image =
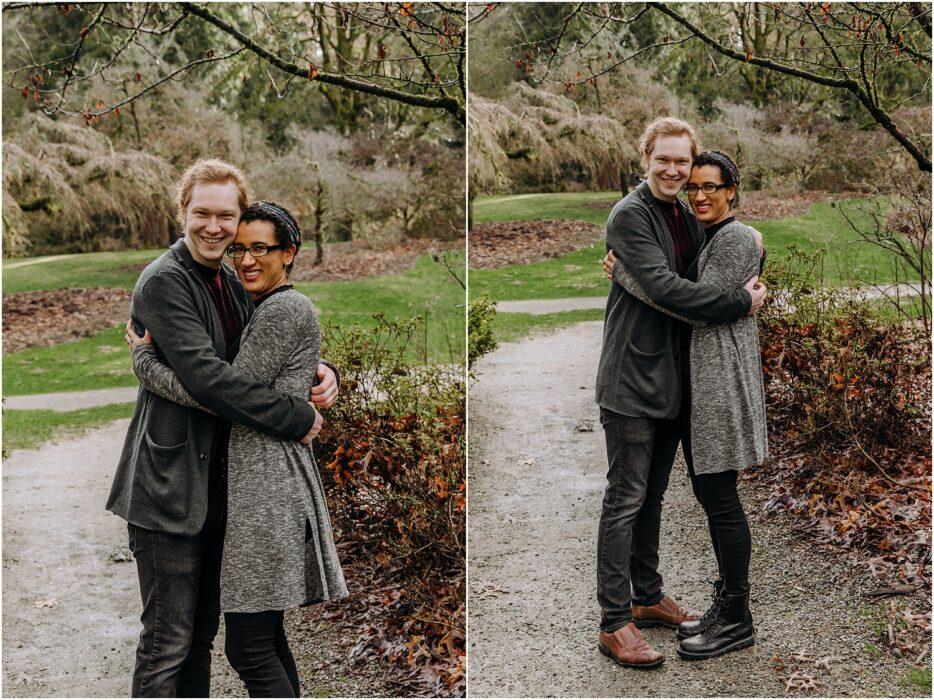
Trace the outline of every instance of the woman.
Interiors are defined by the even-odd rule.
[[[300,691],[298,673],[283,630],[284,609],[344,597],[347,591],[333,539],[324,490],[310,448],[298,442],[284,440],[235,424],[229,437],[228,516],[221,573],[221,607],[225,616],[227,657],[244,682],[251,697],[297,697]],[[312,303],[287,282],[302,239],[299,227],[287,209],[274,203],[256,202],[243,211],[234,242],[227,251],[244,286],[253,298],[255,312],[241,334],[239,351],[232,365],[268,383],[274,389],[306,398],[318,363],[320,331]],[[150,333],[139,338],[128,325],[136,374],[145,388],[175,402],[206,410],[191,398],[171,368],[159,362],[152,347]]]
[[[756,318],[748,316],[729,324],[706,324],[694,321],[690,346],[691,402],[690,439],[682,443],[695,495],[706,512],[719,573],[712,605],[700,620],[682,623],[678,629],[680,655],[687,659],[705,659],[750,646],[755,642],[752,617],[748,607],[751,540],[747,519],[736,490],[738,470],[761,463],[767,456],[765,403]],[[732,291],[761,271],[760,239],[757,231],[737,221],[732,211],[738,200],[739,176],[737,165],[726,155],[717,151],[704,151],[693,161],[690,179],[684,190],[695,214],[705,230],[706,241],[697,261],[698,281]],[[651,302],[620,260],[610,259],[612,279],[638,298],[669,315],[688,320]]]

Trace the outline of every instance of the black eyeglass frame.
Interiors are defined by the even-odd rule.
[[[717,191],[732,186],[731,184],[720,184],[706,183],[700,186],[689,184],[685,185],[681,190],[689,197],[695,197],[698,191],[702,191],[706,194],[712,194]],[[692,187],[696,189],[691,190]]]
[[[273,250],[285,249],[289,247],[281,244],[269,245],[261,244],[257,244],[248,248],[234,245],[229,246],[225,252],[227,256],[235,259],[239,259],[245,256],[248,250],[253,258],[263,257]],[[254,253],[254,248],[262,249],[266,251],[259,254]],[[237,255],[238,251],[241,255]]]

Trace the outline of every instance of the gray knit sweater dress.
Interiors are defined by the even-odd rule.
[[[333,538],[323,485],[310,447],[295,441],[283,440],[234,423],[231,431],[228,455],[228,514],[221,573],[221,607],[224,612],[257,612],[286,609],[305,604],[336,599],[348,594]],[[313,305],[305,295],[290,289],[276,292],[260,303],[241,334],[240,348],[233,366],[263,381],[276,390],[306,399],[319,361],[320,331]],[[172,369],[159,361],[150,345],[138,345],[133,352],[134,370],[145,388],[176,403],[203,409],[187,392]]]
[[[636,279],[626,269],[625,261],[618,260],[613,269],[613,279],[635,297],[663,312],[693,325],[690,349],[691,384],[691,442],[695,474],[707,474],[740,469],[761,463],[768,455],[764,388],[756,317],[746,316],[732,323],[712,324],[690,320],[658,305],[648,298]],[[717,286],[724,291],[736,290],[759,272],[760,255],[752,228],[733,220],[715,233],[698,258],[698,282]]]

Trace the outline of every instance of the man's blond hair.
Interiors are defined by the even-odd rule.
[[[643,163],[647,165],[658,136],[671,136],[675,137],[686,136],[690,139],[692,160],[701,150],[700,144],[693,127],[687,122],[677,118],[668,116],[656,119],[646,127],[640,139],[639,150]]]
[[[184,230],[187,210],[191,200],[194,187],[198,184],[224,184],[228,182],[234,182],[238,191],[238,205],[241,212],[249,206],[252,196],[242,172],[238,167],[219,159],[199,159],[187,169],[178,182],[177,189],[177,221]]]

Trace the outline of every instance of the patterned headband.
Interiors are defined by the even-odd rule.
[[[718,163],[724,166],[730,174],[732,179],[732,184],[739,184],[740,180],[737,166],[735,164],[729,157],[718,151],[710,150],[703,152]]]
[[[297,249],[301,244],[301,234],[294,220],[288,212],[278,205],[269,202],[261,201],[256,201],[253,205],[261,210],[266,214],[272,217],[287,232],[290,244],[295,244]]]

